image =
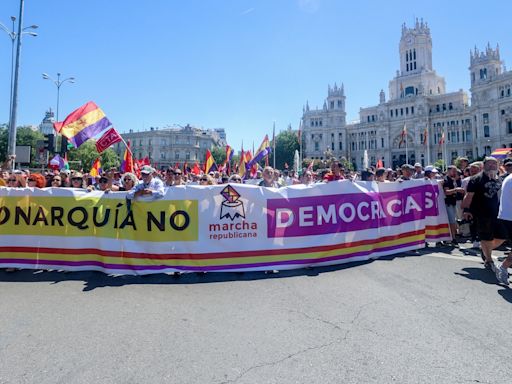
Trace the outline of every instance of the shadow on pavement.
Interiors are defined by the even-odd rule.
[[[53,284],[72,281],[81,281],[85,283],[84,292],[105,287],[118,287],[135,284],[199,284],[238,281],[251,281],[267,279],[287,278],[301,276],[317,276],[323,273],[333,272],[371,263],[381,260],[390,261],[396,258],[415,257],[431,252],[431,248],[385,256],[380,258],[329,266],[296,269],[292,270],[282,270],[277,273],[266,273],[262,271],[246,272],[229,272],[195,273],[184,273],[179,276],[161,273],[144,275],[110,275],[97,271],[79,271],[75,272],[32,270],[18,270],[14,272],[6,272],[0,269],[0,282],[49,282]]]

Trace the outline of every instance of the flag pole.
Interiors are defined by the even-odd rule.
[[[276,150],[275,133],[275,120],[273,123],[273,167],[275,170],[276,166]]]
[[[302,166],[304,158],[303,159],[303,155],[302,134],[303,134],[302,129],[302,118],[299,123],[299,139],[300,157],[300,162],[301,166]]]
[[[404,123],[405,138],[405,142],[406,158],[406,164],[409,164],[408,157],[408,135],[406,126]]]
[[[424,138],[426,143],[427,157],[427,165],[430,165],[430,157],[429,134],[428,126],[427,124],[426,133],[426,137]]]

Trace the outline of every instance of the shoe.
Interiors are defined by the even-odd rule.
[[[480,248],[480,242],[476,241],[474,241],[472,245],[473,250],[474,249],[476,249]]]
[[[496,269],[494,262],[489,262],[485,261],[484,264],[484,268],[488,270],[495,271]]]
[[[499,283],[507,286],[509,285],[508,276],[508,270],[501,265],[495,270],[495,272],[496,276]]]

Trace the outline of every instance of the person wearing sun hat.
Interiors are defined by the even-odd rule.
[[[154,172],[155,174],[155,169],[150,166],[146,165],[140,170],[142,182],[137,185],[127,193],[126,197],[129,201],[135,198],[143,197],[143,200],[153,200],[161,198],[164,196],[164,185],[161,179],[153,177]]]

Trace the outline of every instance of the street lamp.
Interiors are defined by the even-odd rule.
[[[59,119],[59,112],[60,92],[60,88],[65,82],[74,83],[75,83],[75,78],[73,77],[69,77],[62,80],[60,79],[61,75],[61,73],[57,73],[57,80],[56,80],[51,77],[46,73],[42,74],[43,79],[49,80],[51,81],[56,85],[57,89],[57,97],[56,116],[56,120],[58,123]]]
[[[17,103],[18,84],[20,61],[22,35],[26,34],[36,37],[37,33],[27,30],[32,29],[37,29],[38,25],[32,25],[25,28],[22,27],[23,16],[24,0],[20,0],[20,10],[18,24],[18,32],[15,32],[15,25],[16,17],[11,15],[12,27],[12,31],[0,22],[0,28],[6,32],[11,39],[12,43],[11,56],[11,73],[10,96],[9,123],[8,155],[15,155],[16,141],[16,125]],[[16,60],[14,64],[14,50],[15,42],[17,42],[16,56]],[[14,169],[15,162],[11,162]]]

